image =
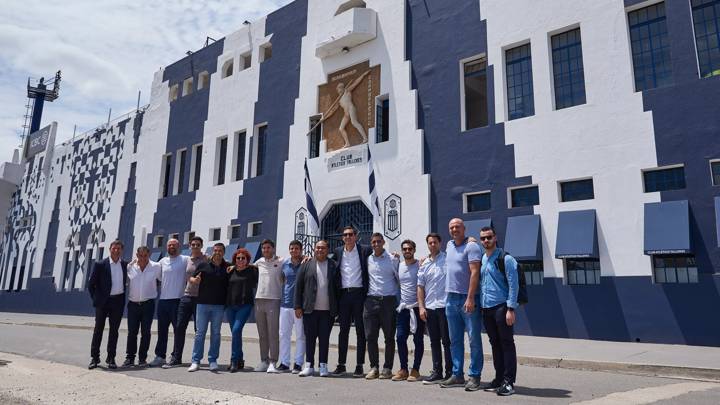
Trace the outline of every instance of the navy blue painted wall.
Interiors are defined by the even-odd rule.
[[[307,0],[298,0],[268,15],[266,21],[265,36],[272,34],[272,57],[260,64],[259,92],[254,111],[254,124],[267,123],[266,148],[268,152],[265,162],[263,175],[245,180],[243,194],[239,199],[238,216],[231,223],[241,225],[241,238],[232,241],[242,246],[247,242],[267,238],[276,239],[277,220],[293,220],[293,218],[278,218],[278,201],[283,195],[283,176],[284,164],[288,157],[289,128],[293,123],[295,101],[299,93],[301,42],[306,33],[307,19]],[[261,237],[247,238],[247,224],[252,221],[262,221],[263,233]],[[253,143],[258,140],[253,136]]]
[[[131,170],[129,176],[127,189],[124,194],[123,205],[121,209],[120,220],[117,237],[124,244],[123,257],[126,260],[131,260],[134,255],[133,249],[134,241],[134,229],[136,210],[137,205],[136,200],[136,190],[135,186],[136,180],[136,163],[132,163]]]
[[[48,235],[45,246],[45,250],[43,255],[43,259],[41,273],[41,277],[52,276],[55,262],[57,241],[59,226],[59,214],[62,188],[59,185],[56,190],[53,211],[52,210],[48,230]]]
[[[169,123],[165,153],[172,154],[172,162],[169,179],[169,196],[159,199],[153,222],[152,233],[148,234],[146,243],[150,245],[154,235],[167,235],[171,233],[183,234],[191,229],[193,206],[196,191],[187,191],[190,179],[190,162],[193,145],[202,143],[205,123],[208,113],[210,85],[197,91],[198,76],[200,72],[207,71],[211,76],[217,69],[217,57],[223,53],[224,39],[221,39],[166,67],[163,76],[163,81],[168,81],[170,87],[178,83],[179,90],[178,98],[170,103]],[[187,148],[184,180],[185,178],[184,192],[172,196],[177,155],[177,149]],[[186,96],[182,95],[182,82],[189,77],[194,77],[193,92]],[[210,148],[204,147],[203,161],[207,158]],[[200,184],[199,191],[202,192],[207,185]],[[160,158],[157,163],[157,171],[163,162]]]

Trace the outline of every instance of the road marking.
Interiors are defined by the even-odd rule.
[[[654,387],[643,388],[622,392],[617,392],[600,398],[574,403],[581,405],[600,405],[631,404],[641,405],[644,404],[650,404],[658,401],[670,399],[696,391],[704,391],[717,388],[720,388],[720,384],[701,382],[686,382],[682,383],[672,384]]]

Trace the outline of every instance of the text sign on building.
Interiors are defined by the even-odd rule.
[[[328,173],[337,170],[356,166],[364,164],[367,162],[366,147],[361,147],[359,148],[348,148],[327,158]]]
[[[25,149],[25,158],[28,159],[36,155],[37,154],[46,150],[47,144],[50,136],[51,126],[53,125],[49,125],[29,135],[26,142]]]

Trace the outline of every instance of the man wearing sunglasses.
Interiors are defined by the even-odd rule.
[[[517,365],[513,326],[515,322],[515,310],[518,306],[519,279],[516,260],[511,256],[504,253],[502,249],[498,248],[495,232],[492,227],[482,227],[480,234],[480,239],[485,252],[482,258],[481,277],[481,303],[484,324],[492,349],[494,366],[496,373],[494,380],[486,387],[484,391],[494,391],[499,395],[504,396],[513,395]],[[504,273],[498,264],[498,260],[503,260]]]
[[[353,374],[354,377],[364,377],[363,367],[364,363],[366,346],[365,330],[363,320],[363,310],[368,288],[368,278],[367,259],[372,253],[371,248],[357,243],[357,232],[353,226],[344,226],[342,233],[344,245],[335,249],[334,258],[339,267],[341,279],[341,285],[338,320],[340,325],[338,351],[338,367],[333,371],[333,375],[340,376],[345,374],[350,327],[354,320],[357,339],[356,352],[357,357],[355,370]]]
[[[400,362],[400,370],[392,377],[392,381],[418,381],[420,377],[419,371],[424,351],[424,335],[425,323],[420,317],[417,292],[419,263],[415,258],[416,245],[414,241],[408,239],[401,242],[402,255],[404,260],[399,264],[398,275],[400,290],[400,304],[397,309],[397,320],[396,335],[398,354]],[[414,355],[412,368],[408,371],[409,353],[407,341],[409,335],[413,335]]]

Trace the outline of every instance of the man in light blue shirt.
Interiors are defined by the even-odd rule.
[[[477,243],[470,241],[466,238],[464,222],[458,218],[454,218],[449,223],[449,232],[452,239],[447,243],[446,252],[446,288],[447,294],[446,313],[449,329],[452,361],[453,365],[452,376],[439,384],[444,388],[464,386],[466,391],[475,391],[480,389],[480,377],[483,364],[483,357],[481,336],[482,316],[479,308],[480,300],[479,282],[480,276],[481,250]],[[467,383],[464,378],[464,330],[468,331],[470,347],[470,363]]]
[[[443,380],[443,352],[445,357],[444,379],[449,379],[451,375],[452,365],[449,333],[445,310],[447,296],[446,291],[446,253],[440,250],[442,237],[436,233],[429,233],[425,239],[428,246],[429,255],[420,267],[417,282],[417,295],[420,319],[426,322],[431,345],[433,368],[431,375],[425,379],[424,384],[436,384]]]
[[[482,259],[481,276],[481,303],[485,328],[492,347],[493,361],[496,374],[494,379],[484,390],[489,391],[496,391],[498,395],[504,396],[513,395],[517,365],[513,326],[515,322],[515,310],[518,306],[519,279],[516,260],[511,256],[504,253],[502,249],[498,248],[494,229],[490,227],[483,227],[480,233],[480,239],[485,251]],[[503,260],[504,273],[498,264],[498,260]]]
[[[371,369],[365,378],[369,380],[378,378],[383,379],[391,379],[395,348],[396,317],[397,297],[399,293],[399,284],[398,273],[399,259],[385,251],[384,246],[385,241],[383,235],[379,233],[374,233],[371,238],[371,245],[374,252],[367,258],[369,282],[368,294],[364,304],[363,321],[365,328],[367,347]],[[385,344],[385,357],[382,372],[379,371],[379,350],[378,345],[379,331],[382,327]]]

